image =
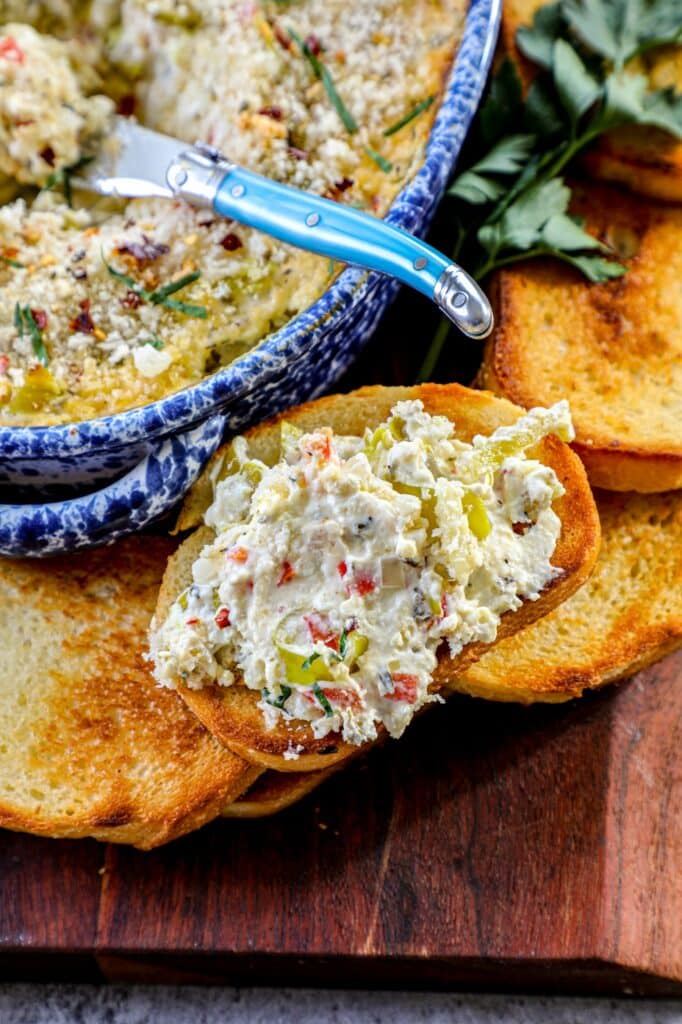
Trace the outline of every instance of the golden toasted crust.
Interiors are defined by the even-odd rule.
[[[583,158],[583,164],[590,175],[605,181],[621,184],[635,192],[660,201],[682,203],[682,141],[659,129],[634,126],[627,126],[612,131],[600,137]],[[537,10],[546,4],[546,0],[504,0],[500,36],[501,48],[515,63],[525,90],[529,87],[537,71],[537,67],[524,58],[515,42],[517,30],[523,25],[530,25]],[[679,47],[661,47],[628,64],[628,70],[636,74],[647,74],[652,90],[671,87],[677,92],[682,91],[682,53]]]
[[[478,382],[524,407],[548,404],[563,396],[569,399],[577,435],[575,447],[583,460],[593,485],[608,489],[653,492],[682,487],[682,291],[682,209],[643,201],[609,187],[580,185],[574,191],[573,212],[586,218],[588,230],[630,256],[622,256],[629,271],[622,278],[600,285],[590,285],[573,270],[553,260],[535,260],[497,274],[492,292],[499,326],[487,344]]]
[[[105,841],[130,843],[145,849],[173,839],[209,821],[251,784],[258,772],[217,743],[172,691],[158,689],[143,658],[147,630],[165,563],[174,545],[161,537],[138,537],[102,550],[41,561],[0,560],[0,826],[52,837],[92,837]]]
[[[454,421],[457,436],[468,441],[476,433],[490,434],[500,424],[515,422],[522,410],[493,396],[454,384],[401,388],[368,387],[344,396],[334,396],[304,405],[253,429],[248,435],[251,454],[272,465],[279,457],[279,424],[283,417],[305,430],[329,424],[337,434],[359,434],[368,426],[380,424],[397,401],[420,398],[429,413],[448,416]],[[181,690],[185,702],[220,741],[241,757],[263,766],[285,772],[316,771],[340,762],[365,749],[349,745],[333,734],[318,741],[307,723],[278,723],[270,732],[265,730],[257,692],[238,685],[222,689],[216,685],[197,690]],[[589,574],[596,558],[599,540],[599,525],[596,510],[581,463],[565,444],[550,436],[538,448],[537,456],[555,469],[567,492],[554,506],[562,521],[562,530],[552,562],[563,570],[538,601],[525,603],[517,613],[504,615],[498,633],[499,639],[534,621],[572,593]],[[191,580],[191,565],[211,533],[204,528],[185,543],[170,562],[159,597],[157,620],[163,622],[172,602]],[[486,645],[470,645],[457,659],[442,658],[434,675],[433,690],[438,690],[482,653]],[[205,476],[180,517],[183,528],[196,524],[211,499]],[[285,759],[284,754],[293,748],[301,747],[298,759]]]
[[[284,773],[273,771],[267,771],[237,800],[224,809],[222,813],[225,818],[258,818],[272,815],[288,808],[302,799],[319,786],[337,770],[333,767],[328,769],[316,772]]]
[[[648,495],[596,492],[602,528],[602,542],[598,561],[589,579],[565,603],[532,626],[501,642],[447,688],[448,692],[459,692],[501,701],[532,702],[560,702],[579,696],[583,691],[630,676],[682,645],[682,492]]]

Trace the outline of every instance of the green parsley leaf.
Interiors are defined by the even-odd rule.
[[[335,86],[331,75],[325,64],[313,53],[308,45],[293,29],[289,28],[288,31],[290,36],[309,63],[315,75],[322,83],[327,95],[349,134],[356,134],[359,126],[341,98]]]
[[[483,141],[488,144],[492,144],[506,133],[509,125],[517,123],[519,114],[522,109],[522,85],[515,64],[506,56],[491,82],[487,96],[482,105],[477,118]]]
[[[554,81],[559,98],[570,119],[571,124],[575,126],[582,116],[595,104],[602,94],[601,86],[588,71],[575,49],[563,40],[559,39],[554,43],[552,57],[552,69]]]
[[[535,143],[535,136],[523,134],[509,136],[495,144],[491,150],[469,170],[460,175],[450,187],[447,194],[461,199],[470,204],[475,205],[497,200],[505,191],[505,186],[487,175],[494,174],[502,175],[519,174]]]
[[[419,103],[409,112],[383,132],[383,137],[389,137],[397,133],[417,118],[424,112],[429,109],[435,100],[435,94]]]
[[[334,712],[328,699],[324,692],[317,681],[312,688],[317,699],[325,713],[325,717],[332,717]]]

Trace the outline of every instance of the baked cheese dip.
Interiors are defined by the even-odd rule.
[[[359,437],[335,436],[329,428],[305,434],[285,422],[282,426],[281,460],[272,467],[250,457],[246,440],[236,439],[214,472],[214,499],[204,518],[216,535],[193,565],[193,583],[174,603],[165,622],[151,625],[150,646],[156,680],[167,687],[244,686],[259,692],[266,728],[280,721],[307,722],[318,740],[332,732],[357,745],[376,738],[379,725],[398,738],[418,709],[437,698],[428,689],[443,644],[453,658],[469,643],[494,641],[502,614],[538,597],[559,571],[550,563],[562,526],[551,505],[564,491],[553,470],[525,453],[551,432],[568,441],[574,436],[567,402],[531,411],[519,420],[469,444],[455,439],[451,420],[426,413],[420,400],[397,403],[387,421]]]
[[[187,142],[207,140],[239,164],[279,180],[381,216],[422,161],[437,102],[464,26],[465,0],[301,0],[203,0],[121,0],[0,0],[0,375],[0,425],[49,425],[109,414],[158,399],[198,381],[243,354],[317,299],[339,267],[239,225],[169,200],[101,201],[74,188],[78,170],[106,139],[114,110]]]

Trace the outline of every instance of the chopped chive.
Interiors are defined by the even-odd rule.
[[[155,291],[151,293],[151,302],[158,302],[187,286],[200,278],[200,271],[195,271],[175,280]]]
[[[290,696],[292,691],[290,687],[284,684],[282,684],[280,688],[281,692],[279,697],[275,700],[271,699],[271,692],[265,687],[262,692],[265,701],[272,706],[281,710],[284,710],[284,705]]]
[[[108,263],[102,251],[101,257],[105,267],[112,277],[127,287],[142,299],[147,302],[181,312],[191,317],[206,319],[208,314],[205,307],[170,298],[171,295],[197,280],[201,276],[199,271],[188,274],[152,292],[145,289],[131,277],[117,270]]]
[[[301,663],[301,669],[304,671],[308,670],[314,662],[320,658],[320,654],[317,652],[313,653]]]
[[[389,137],[398,132],[409,124],[429,108],[435,100],[435,94],[419,103],[403,117],[393,124],[383,132],[383,137]]]
[[[312,690],[325,713],[325,717],[332,717],[334,713],[330,703],[324,692],[317,682],[312,686]]]
[[[393,167],[392,163],[382,155],[375,150],[368,146],[365,146],[365,151],[370,158],[386,173],[389,173]]]
[[[143,345],[149,345],[158,351],[164,348],[164,342],[158,336],[154,331],[152,337],[144,340],[140,343]]]
[[[289,35],[299,48],[302,54],[308,61],[316,77],[321,80],[328,97],[349,134],[355,134],[358,130],[358,125],[338,93],[335,86],[331,75],[325,64],[313,53],[308,45],[293,29],[288,28]]]
[[[20,307],[17,301],[14,310],[14,325],[18,332],[20,337],[24,338],[24,329],[26,328],[29,333],[34,354],[40,363],[45,367],[49,364],[49,359],[47,351],[44,344],[41,331],[29,306]]]
[[[69,207],[73,209],[73,202],[71,177],[80,169],[93,161],[94,156],[84,156],[72,165],[59,170],[50,174],[45,183],[44,188],[47,190],[53,190],[57,185],[61,185],[63,189],[65,198]]]
[[[26,265],[18,261],[6,256],[0,255],[0,261],[14,268],[19,269],[25,269]]]
[[[347,633],[345,628],[340,635],[339,646],[339,653],[342,661],[344,659],[347,651]]]
[[[23,314],[24,320],[28,328],[31,339],[33,351],[39,361],[43,366],[47,366],[49,362],[49,358],[43,340],[41,331],[30,308],[27,305],[23,310]]]

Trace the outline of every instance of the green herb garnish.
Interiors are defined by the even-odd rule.
[[[150,303],[181,312],[191,317],[206,319],[208,314],[205,307],[180,301],[170,298],[174,293],[199,279],[201,275],[199,271],[188,274],[152,292],[147,290],[131,277],[117,270],[109,264],[102,253],[102,260],[109,274],[116,280],[123,284],[143,300]]]
[[[378,152],[367,145],[364,150],[370,158],[379,166],[381,170],[388,174],[391,171],[393,166],[391,162]]]
[[[81,169],[90,163],[94,160],[94,156],[83,156],[74,164],[56,171],[49,175],[43,187],[47,190],[52,190],[59,186],[62,188],[68,206],[73,209],[72,181],[72,177]]]
[[[153,332],[152,337],[141,342],[142,345],[148,345],[157,350],[157,351],[164,348],[164,342],[158,336],[156,332]]]
[[[348,635],[346,629],[344,628],[340,636],[339,643],[339,654],[342,661],[345,657],[347,652],[348,640]]]
[[[562,177],[568,165],[606,131],[628,124],[655,127],[682,139],[682,96],[669,90],[651,90],[645,76],[623,72],[624,63],[645,50],[682,41],[682,26],[674,0],[564,0],[538,9],[532,24],[516,33],[520,50],[540,68],[524,100],[518,72],[510,59],[503,60],[478,114],[464,154],[463,167],[448,191],[450,202],[445,215],[454,239],[453,259],[473,268],[473,276],[480,281],[498,269],[535,256],[552,257],[568,263],[592,282],[604,282],[624,274],[627,268],[614,260],[610,249],[584,230],[582,221],[569,213],[571,190]],[[429,380],[451,328],[441,322],[416,379]]]
[[[301,665],[301,669],[304,671],[308,670],[314,662],[320,658],[319,652],[315,652],[304,660]]]
[[[33,313],[28,306],[21,307],[17,302],[14,309],[14,325],[18,331],[21,338],[23,338],[25,329],[28,331],[34,353],[39,362],[45,367],[49,364],[49,358],[44,343],[41,330],[38,326]]]
[[[435,95],[432,95],[419,103],[409,112],[383,132],[384,137],[389,137],[398,132],[409,124],[424,112],[429,109],[435,100]]]
[[[288,33],[310,65],[315,75],[322,83],[328,97],[349,134],[355,134],[358,130],[358,125],[337,91],[330,73],[326,66],[312,51],[308,45],[293,29],[289,28]]]
[[[280,696],[273,700],[270,691],[265,687],[262,692],[265,701],[272,706],[281,710],[284,710],[284,705],[292,692],[292,688],[284,684],[281,684],[280,689]]]
[[[312,688],[317,699],[325,713],[325,717],[332,717],[334,712],[328,699],[324,692],[317,681]]]
[[[4,255],[0,255],[0,262],[4,263],[16,269],[25,269],[26,265],[18,261]]]

